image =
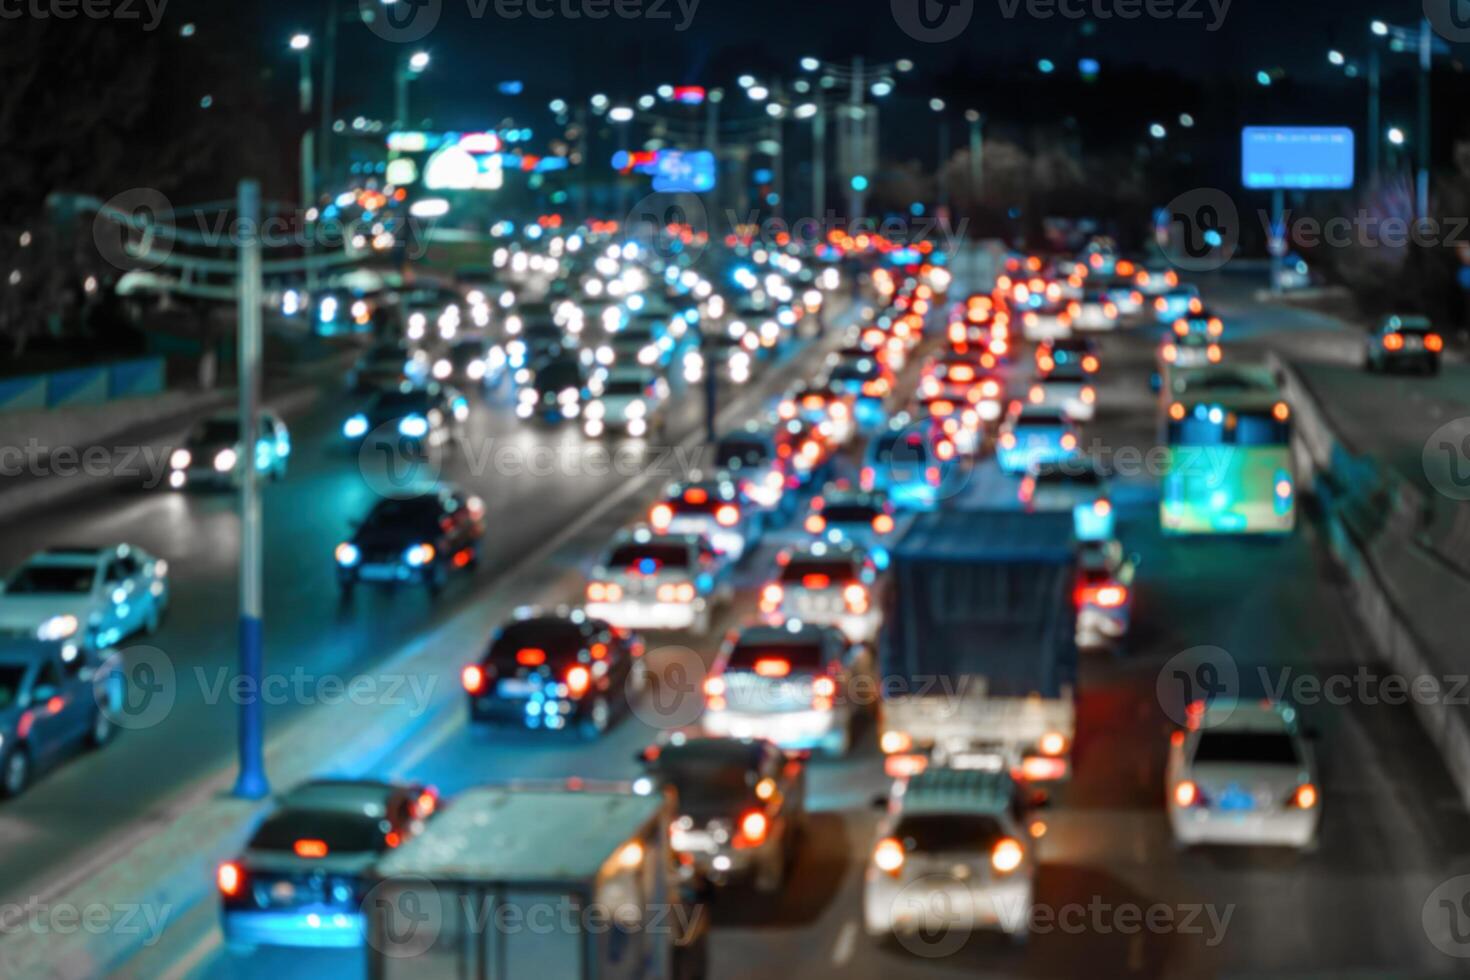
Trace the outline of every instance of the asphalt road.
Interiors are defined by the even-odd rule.
[[[339,428],[357,402],[347,394],[320,399],[308,416],[287,418],[294,444],[288,479],[264,487],[266,672],[279,686],[265,690],[267,732],[356,677],[374,677],[374,665],[506,587],[505,573],[590,512],[644,486],[649,494],[698,465],[698,453],[675,451],[681,441],[703,430],[703,395],[678,389],[665,440],[594,442],[574,430],[530,427],[516,419],[508,384],[475,402],[461,450],[443,455],[442,476],[485,499],[487,528],[478,567],[454,580],[436,601],[420,588],[385,591],[363,586],[348,603],[340,599],[331,552],[375,502],[383,470],[345,446]],[[170,612],[160,632],[124,643],[129,658],[165,656],[173,669],[170,708],[155,724],[124,732],[101,752],[81,752],[40,777],[23,796],[0,805],[0,904],[46,895],[117,854],[121,834],[151,833],[200,793],[227,787],[232,779],[237,711],[228,683],[236,664],[238,524],[233,493],[177,493],[159,490],[106,493],[0,526],[0,568],[10,568],[38,549],[59,543],[130,541],[170,561],[172,590]],[[807,344],[764,366],[747,386],[722,396],[721,411],[740,419],[763,409],[788,385],[809,373],[820,345]],[[629,512],[613,508],[607,521],[625,521]],[[605,543],[612,529],[600,524],[592,530]],[[418,697],[420,692],[405,686],[399,697]],[[853,313],[832,312],[837,323]]]
[[[1183,700],[1164,669],[1174,655],[1201,644],[1222,647],[1235,659],[1244,695],[1261,694],[1294,676],[1352,674],[1368,655],[1310,520],[1284,541],[1165,539],[1157,531],[1155,475],[1129,477],[1117,493],[1122,541],[1141,556],[1134,636],[1121,656],[1087,658],[1082,671],[1074,782],[1047,812],[1036,900],[1057,922],[1021,948],[988,936],[940,937],[938,942],[875,943],[860,932],[862,875],[876,817],[868,802],[885,785],[871,736],[847,760],[811,762],[809,804],[814,815],[787,891],[775,902],[732,889],[711,902],[713,975],[722,978],[786,976],[1141,976],[1145,977],[1458,975],[1463,963],[1435,950],[1420,919],[1427,898],[1438,883],[1468,869],[1463,844],[1470,822],[1410,708],[1360,700],[1303,705],[1306,722],[1318,730],[1324,817],[1319,848],[1303,856],[1263,850],[1179,852],[1172,846],[1163,811],[1163,769],[1170,713]],[[391,773],[430,780],[447,794],[486,779],[632,775],[634,753],[656,733],[644,720],[631,716],[596,744],[515,736],[488,740],[470,735],[459,713],[424,734],[392,768]],[[243,959],[221,950],[214,903],[207,901],[169,929],[161,943],[129,965],[128,976],[226,978],[361,975],[357,954],[265,951]],[[1154,332],[1141,330],[1105,338],[1099,416],[1085,439],[1103,452],[1152,447],[1154,402],[1147,386]],[[1014,501],[1014,484],[983,461],[955,506]],[[770,541],[743,565],[741,598],[713,635],[749,611],[776,543]],[[1236,311],[1250,343],[1273,343],[1271,313],[1244,301]],[[714,642],[664,636],[660,642],[684,642],[707,657]],[[571,574],[553,599],[572,597]],[[590,546],[611,527],[587,529]]]

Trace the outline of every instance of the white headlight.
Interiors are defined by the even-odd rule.
[[[231,448],[221,449],[214,459],[213,464],[215,470],[222,473],[232,470],[235,466],[238,459],[236,451]]]
[[[51,617],[41,624],[37,631],[37,638],[43,641],[59,641],[73,636],[79,628],[79,621],[74,615],[66,614]]]
[[[192,461],[192,455],[188,449],[183,448],[179,448],[172,453],[170,459],[170,465],[172,469],[179,470],[187,469]]]

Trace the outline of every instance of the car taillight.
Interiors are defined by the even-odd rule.
[[[889,514],[879,514],[874,517],[872,521],[872,526],[877,533],[882,534],[890,533],[894,528],[894,520]]]
[[[485,672],[479,665],[468,665],[462,669],[462,683],[466,691],[471,694],[479,694],[483,692],[485,685]]]
[[[1222,348],[1218,345],[1212,344],[1207,347],[1207,358],[1210,363],[1219,363],[1223,356]]]
[[[814,680],[812,689],[814,697],[831,699],[836,693],[836,682],[834,678],[827,676],[821,676]]]
[[[1097,606],[1105,608],[1118,608],[1124,603],[1128,594],[1126,587],[1119,585],[1109,585],[1097,589],[1093,598]]]
[[[1432,352],[1440,352],[1443,348],[1443,340],[1441,336],[1433,333],[1425,334],[1424,341],[1424,345],[1426,349]]]
[[[591,672],[585,665],[577,664],[568,669],[565,680],[569,694],[575,698],[579,698],[586,693],[590,686],[591,678]]]
[[[1060,440],[1060,444],[1062,448],[1070,451],[1076,448],[1077,444],[1077,440],[1075,435],[1071,433],[1065,433]]]
[[[740,514],[737,506],[730,504],[726,504],[719,507],[716,511],[715,516],[717,523],[722,526],[729,527],[734,526],[739,520]]]
[[[1093,505],[1093,510],[1096,516],[1104,517],[1111,513],[1111,503],[1106,499],[1097,499]]]
[[[987,380],[981,384],[980,389],[982,397],[989,398],[994,398],[999,397],[1000,391],[998,383],[994,380]]]
[[[662,602],[692,602],[695,597],[696,591],[692,583],[686,582],[682,583],[666,583],[659,586],[656,592],[657,599]]]
[[[710,699],[716,699],[723,698],[726,691],[726,681],[721,677],[716,676],[706,678],[703,684],[703,691],[706,697]]]
[[[227,862],[220,865],[217,870],[217,884],[220,891],[224,896],[235,897],[241,893],[244,876],[240,866],[233,862]]]
[[[1043,402],[1044,398],[1044,389],[1039,385],[1035,385],[1028,391],[1028,400],[1033,404],[1039,404]]]
[[[740,839],[736,841],[738,847],[742,842],[744,846],[757,846],[764,842],[769,828],[769,820],[763,812],[756,810],[752,810],[744,814],[739,823]]]
[[[1039,739],[1038,746],[1043,754],[1050,756],[1059,756],[1065,751],[1067,743],[1066,736],[1059,732],[1048,732]]]
[[[1080,398],[1083,403],[1088,404],[1094,404],[1096,397],[1095,390],[1089,386],[1084,386],[1080,392]]]
[[[672,507],[667,504],[658,504],[651,509],[650,514],[650,524],[657,529],[663,529],[668,527],[672,521],[673,513]]]
[[[607,601],[615,602],[622,598],[622,587],[615,583],[591,582],[587,588],[587,596],[590,601],[598,602]]]
[[[1011,838],[1004,838],[997,842],[992,851],[991,858],[992,869],[1001,874],[1006,874],[1018,868],[1023,860],[1024,852],[1019,842]]]
[[[814,534],[820,534],[826,529],[826,520],[819,514],[811,514],[805,523],[805,527],[808,532]]]
[[[875,470],[871,467],[863,467],[860,473],[860,484],[863,489],[870,490],[873,488],[875,479]]]
[[[425,789],[417,797],[414,804],[414,814],[418,819],[423,819],[432,815],[437,808],[438,797],[436,792],[431,789]]]
[[[1401,349],[1404,345],[1404,340],[1401,334],[1395,333],[1389,333],[1384,336],[1382,340],[1382,345],[1386,350],[1395,351]]]
[[[890,875],[896,875],[901,869],[905,860],[905,853],[901,843],[896,839],[891,837],[880,840],[875,847],[873,857],[874,865],[881,871]]]
[[[844,599],[850,611],[857,613],[867,612],[869,602],[867,590],[862,584],[852,583],[845,587],[843,593]]]
[[[791,665],[789,660],[778,657],[761,657],[756,660],[753,666],[754,671],[758,676],[768,678],[781,678],[790,675]]]
[[[1185,780],[1176,785],[1174,791],[1174,799],[1177,806],[1184,807],[1194,806],[1199,799],[1198,787],[1193,781]]]
[[[1173,363],[1177,359],[1178,351],[1176,346],[1173,343],[1164,345],[1161,352],[1164,360],[1169,363]]]
[[[905,732],[894,730],[884,731],[880,737],[880,750],[886,754],[895,754],[907,752],[912,746],[912,738]]]
[[[1067,760],[1062,758],[1034,755],[1023,756],[1019,770],[1020,778],[1030,782],[1045,782],[1064,778],[1067,772]]]
[[[784,596],[784,590],[782,586],[776,583],[771,583],[762,588],[760,604],[763,611],[770,612],[779,608]]]
[[[1105,304],[1103,308],[1105,316],[1110,319],[1116,318],[1118,314],[1118,309],[1116,305],[1110,302]]]
[[[297,839],[293,845],[293,851],[298,857],[315,859],[326,857],[328,853],[328,847],[325,841],[318,839]]]
[[[1318,792],[1315,786],[1309,782],[1300,785],[1290,799],[1290,805],[1303,809],[1312,809],[1318,802]]]

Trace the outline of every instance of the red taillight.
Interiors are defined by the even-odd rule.
[[[569,668],[566,675],[566,683],[569,694],[575,698],[579,698],[586,693],[590,686],[591,680],[591,672],[585,665],[577,664]]]
[[[651,509],[650,514],[650,524],[657,529],[663,529],[669,526],[673,517],[673,509],[667,504],[658,504]]]
[[[1004,838],[997,842],[992,851],[991,864],[994,870],[1002,874],[1008,873],[1019,867],[1023,860],[1024,852],[1019,842],[1011,838]]]
[[[415,802],[414,809],[415,815],[421,819],[432,815],[437,808],[437,795],[432,789],[426,789],[420,793]]]
[[[1318,800],[1318,793],[1316,787],[1310,783],[1304,783],[1298,787],[1291,799],[1291,805],[1303,809],[1309,809],[1315,806]]]
[[[471,694],[479,694],[483,692],[485,685],[485,676],[484,671],[479,665],[468,665],[462,669],[462,683],[466,691]]]
[[[1092,355],[1086,355],[1082,360],[1082,366],[1084,371],[1088,373],[1095,373],[1099,367],[1098,359]]]
[[[303,858],[322,858],[328,855],[328,847],[325,841],[318,839],[297,839],[293,845],[293,850],[296,855]]]
[[[769,821],[763,812],[754,810],[746,813],[741,819],[739,827],[744,846],[758,846],[765,840],[769,827]]]
[[[1177,806],[1184,807],[1193,806],[1199,798],[1198,789],[1195,783],[1189,780],[1184,780],[1177,784],[1174,791],[1174,799]]]
[[[1032,782],[1043,782],[1062,779],[1067,773],[1067,759],[1042,756],[1027,756],[1022,759],[1020,774],[1023,779]]]
[[[867,590],[862,584],[852,583],[845,587],[843,593],[844,599],[850,611],[857,613],[866,612],[869,602]]]
[[[831,584],[830,575],[814,573],[804,575],[801,581],[802,587],[813,590],[819,590],[828,588]]]
[[[729,503],[721,506],[716,510],[715,517],[718,524],[727,527],[734,526],[739,520],[739,508]]]
[[[769,612],[774,611],[781,605],[784,595],[784,590],[780,584],[770,583],[763,588],[761,595],[760,604],[763,611]]]
[[[865,489],[872,489],[875,479],[875,470],[871,467],[863,467],[860,473],[860,485]]]
[[[239,865],[233,862],[227,862],[220,865],[217,870],[217,885],[222,894],[231,897],[237,896],[241,891],[244,877]]]
[[[894,528],[894,520],[889,514],[879,514],[873,518],[872,525],[875,531],[880,534],[886,534],[891,532]]]
[[[1401,334],[1395,333],[1390,333],[1383,336],[1382,345],[1386,350],[1395,351],[1402,349],[1404,345],[1404,339]]]
[[[519,666],[537,667],[545,664],[547,658],[545,650],[538,648],[522,648],[516,652],[516,661]]]
[[[758,676],[769,678],[778,678],[785,677],[790,674],[791,666],[790,662],[784,658],[774,657],[763,657],[756,660],[753,669]]]
[[[811,514],[805,523],[805,527],[808,532],[814,534],[820,534],[825,530],[826,526],[825,518],[818,514]]]
[[[1094,502],[1093,506],[1094,514],[1102,518],[1111,513],[1111,503],[1106,499],[1100,499]]]
[[[1128,593],[1126,587],[1119,585],[1109,585],[1097,589],[1094,598],[1096,605],[1105,608],[1118,608],[1126,601]]]
[[[684,494],[684,500],[693,505],[702,505],[708,501],[708,494],[706,490],[697,487],[688,489]]]
[[[836,681],[831,677],[823,676],[815,679],[812,688],[813,696],[819,698],[831,698],[835,696],[836,692]]]
[[[1424,338],[1424,345],[1426,349],[1432,352],[1440,352],[1443,348],[1443,340],[1441,336],[1433,333],[1428,333]]]
[[[873,856],[874,865],[881,871],[890,875],[896,875],[901,869],[905,860],[905,853],[901,843],[895,838],[890,837],[879,841],[875,848]]]

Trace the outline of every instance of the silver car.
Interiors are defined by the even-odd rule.
[[[588,615],[626,629],[689,629],[701,634],[708,632],[714,607],[732,601],[734,590],[729,559],[715,550],[706,537],[690,534],[657,534],[644,527],[620,533],[592,570],[587,587],[585,607]]]

